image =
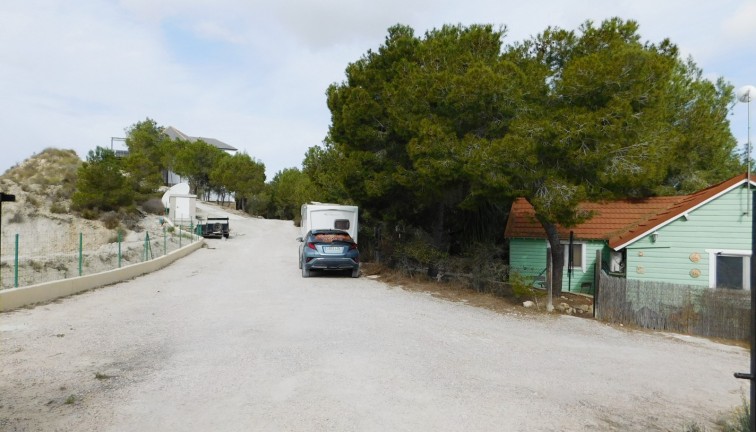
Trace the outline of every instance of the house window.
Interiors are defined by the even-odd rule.
[[[725,289],[750,290],[750,251],[734,250],[706,250],[709,254],[709,288]]]
[[[572,243],[572,269],[579,269],[585,272],[586,265],[584,257],[585,257],[585,243]],[[570,244],[563,244],[564,250],[564,269],[568,268],[570,255],[569,254]]]
[[[342,220],[335,220],[334,225],[335,229],[345,230],[349,230],[350,226],[350,222],[347,218]]]
[[[720,255],[716,257],[716,288],[737,289],[744,289],[743,273],[744,261],[742,257],[734,256],[724,256]]]

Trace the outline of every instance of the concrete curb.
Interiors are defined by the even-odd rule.
[[[195,251],[204,245],[204,239],[196,242],[158,258],[148,261],[127,266],[121,268],[84,276],[10,289],[0,290],[0,312],[7,311],[37,303],[47,302],[56,299],[100,287],[131,279],[158,270]]]

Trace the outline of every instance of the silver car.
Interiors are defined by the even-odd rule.
[[[349,270],[352,277],[359,277],[359,253],[358,246],[347,232],[339,230],[327,229],[309,231],[305,237],[296,239],[301,242],[299,249],[299,267],[302,271],[302,277],[309,277],[313,270]]]

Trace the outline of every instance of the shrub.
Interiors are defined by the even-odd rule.
[[[730,419],[725,421],[722,425],[722,432],[750,432],[750,405],[747,399],[743,395],[742,399],[742,403],[740,407],[736,408],[732,414]]]
[[[90,220],[94,220],[98,218],[100,213],[97,209],[91,209],[85,208],[87,209],[82,209],[80,215],[84,218]]]
[[[534,300],[538,305],[538,298],[543,296],[546,293],[535,289],[533,285],[535,279],[531,276],[525,276],[517,272],[509,272],[509,283],[514,296],[519,300],[523,298],[529,298]]]
[[[119,215],[115,212],[111,211],[105,213],[101,215],[100,219],[103,223],[105,227],[109,229],[113,229],[117,228],[120,224]]]
[[[705,432],[705,428],[696,423],[689,423],[684,426],[683,431],[684,432]]]
[[[508,274],[508,267],[502,258],[502,252],[500,247],[492,243],[474,243],[469,248],[467,255],[471,261],[470,270],[472,277],[472,284],[474,289],[479,292],[485,291],[490,282],[501,282],[505,280]]]
[[[24,222],[25,219],[22,213],[18,212],[17,212],[7,221],[10,223],[20,223]]]
[[[125,237],[126,233],[126,230],[122,227],[118,227],[115,231],[109,238],[108,242],[111,243],[117,243],[120,236],[120,238],[122,242]]]
[[[153,198],[144,202],[141,206],[144,211],[151,214],[160,215],[165,215],[165,208],[161,199],[157,198]]]
[[[37,198],[32,195],[27,195],[26,200],[27,203],[32,206],[36,208],[40,207],[40,202]]]
[[[58,202],[54,202],[50,207],[50,212],[53,213],[58,214],[67,213],[68,209],[65,205]]]
[[[420,233],[411,240],[405,243],[396,246],[393,253],[392,260],[398,269],[410,275],[419,267],[427,269],[428,275],[432,277],[436,276],[440,269],[444,268],[449,255],[439,250],[431,245],[429,240]]]

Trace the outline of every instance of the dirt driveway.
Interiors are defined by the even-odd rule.
[[[297,268],[297,229],[289,222],[234,218],[231,240],[209,240],[206,247],[157,273],[34,308],[0,314],[0,431],[614,431],[681,430],[686,421],[714,421],[720,413],[737,406],[748,389],[731,374],[749,369],[749,354],[743,349],[698,339],[617,329],[587,319],[503,314],[392,287],[370,279],[330,276],[302,279]]]

